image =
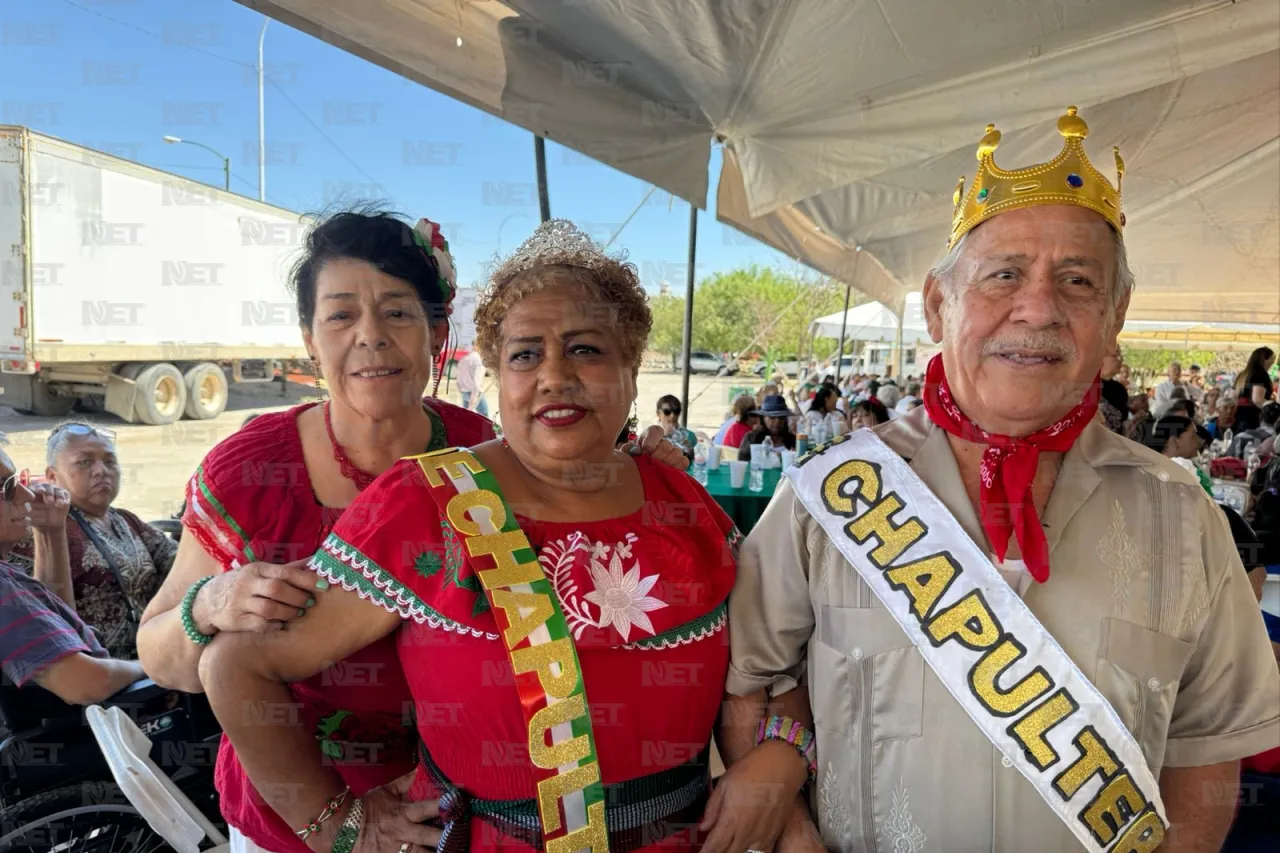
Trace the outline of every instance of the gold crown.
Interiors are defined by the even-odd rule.
[[[1121,184],[1124,173],[1124,164],[1118,148],[1113,148],[1117,171],[1115,187],[1091,164],[1082,143],[1088,134],[1088,124],[1077,115],[1077,107],[1071,105],[1057,123],[1058,130],[1065,140],[1063,150],[1052,160],[1046,163],[1012,171],[1003,170],[995,164],[993,156],[1002,136],[993,123],[988,125],[977,151],[979,168],[967,196],[964,191],[965,177],[961,177],[955,189],[953,223],[948,250],[977,225],[1001,213],[1020,208],[1050,204],[1073,204],[1098,212],[1119,234],[1124,229],[1125,217],[1121,209]]]

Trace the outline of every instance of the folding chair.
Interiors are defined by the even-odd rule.
[[[118,706],[107,709],[94,705],[86,709],[86,717],[112,774],[121,790],[154,831],[161,836],[179,853],[200,853],[200,842],[206,838],[215,846],[203,853],[230,853],[230,843],[178,787],[149,757],[152,744],[147,735]]]

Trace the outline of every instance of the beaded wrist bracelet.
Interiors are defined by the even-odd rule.
[[[209,644],[213,640],[213,635],[202,633],[196,625],[192,613],[195,600],[201,588],[206,584],[214,579],[214,574],[202,578],[191,585],[180,604],[180,615],[184,631],[190,640],[194,643],[201,646]]]
[[[767,740],[779,740],[792,745],[806,761],[808,768],[807,782],[812,782],[816,777],[816,743],[813,732],[791,718],[784,716],[773,716],[761,721],[757,734],[757,745]]]
[[[348,787],[329,800],[317,818],[309,823],[300,830],[295,831],[295,835],[304,842],[311,835],[319,831],[320,826],[336,814],[346,800],[351,788]]]
[[[351,853],[358,839],[363,827],[364,819],[364,812],[362,800],[357,797],[353,802],[335,840],[331,853]]]

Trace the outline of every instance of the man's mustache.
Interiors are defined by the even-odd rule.
[[[1027,332],[1023,334],[998,340],[984,341],[981,352],[983,356],[994,355],[1014,351],[1029,351],[1067,361],[1073,361],[1077,354],[1075,346],[1052,333]]]

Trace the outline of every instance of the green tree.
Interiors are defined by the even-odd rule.
[[[653,326],[649,341],[649,349],[676,357],[680,351],[683,344],[684,300],[671,294],[664,294],[650,299],[650,306],[653,318]]]
[[[717,352],[762,352],[771,347],[776,348],[781,356],[826,356],[835,350],[835,341],[812,341],[808,328],[813,319],[840,310],[843,304],[844,284],[808,273],[790,273],[767,267],[752,267],[710,275],[695,287],[692,347]],[[673,295],[662,295],[650,299],[654,322],[649,344],[650,349],[675,356],[679,353],[683,338],[684,299]]]

